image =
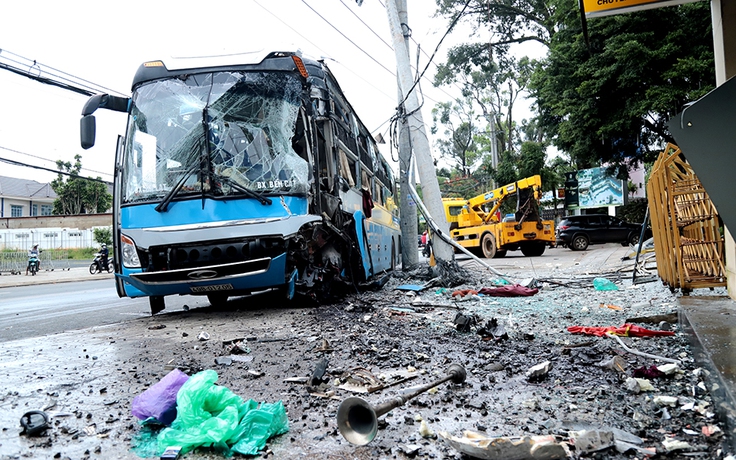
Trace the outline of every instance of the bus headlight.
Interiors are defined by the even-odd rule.
[[[122,251],[122,261],[123,265],[127,268],[140,268],[141,266],[139,258],[136,251],[135,244],[132,239],[124,235],[121,235]]]

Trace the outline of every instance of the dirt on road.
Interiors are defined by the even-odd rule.
[[[555,249],[538,258],[508,258],[497,263],[507,278],[539,290],[531,296],[501,297],[469,293],[461,298],[455,291],[502,287],[501,278],[476,264],[465,264],[465,284],[449,287],[434,283],[426,266],[395,274],[381,289],[363,292],[327,306],[300,307],[270,295],[233,299],[224,307],[175,311],[111,326],[5,343],[0,353],[0,458],[138,458],[130,449],[141,430],[140,421],[131,415],[131,401],[176,367],[190,375],[209,368],[218,372],[219,384],[248,400],[285,403],[290,431],[270,440],[262,456],[278,459],[309,458],[467,458],[439,433],[460,437],[466,429],[487,437],[546,436],[573,458],[628,459],[657,455],[663,458],[725,458],[723,437],[702,371],[693,360],[687,337],[680,331],[676,318],[676,296],[658,282],[631,285],[631,262],[619,262],[621,249],[607,246],[572,256],[569,250]],[[336,423],[337,408],[345,398],[356,395],[375,405],[442,376],[453,362],[464,366],[468,376],[464,384],[444,383],[380,417],[378,434],[370,444],[358,447],[345,441]],[[611,337],[569,332],[568,327],[619,327],[629,323],[653,331],[673,331],[674,335],[650,337]],[[30,410],[44,410],[50,417],[50,427],[39,437],[20,435],[19,417]],[[597,290],[593,279],[602,277],[616,284],[619,290]],[[590,446],[579,432],[585,429],[604,437]],[[184,458],[222,458],[221,454],[196,450]],[[664,376],[651,367],[656,365],[670,372]],[[314,372],[326,364],[324,375]]]

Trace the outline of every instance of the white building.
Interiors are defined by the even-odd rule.
[[[49,183],[42,183],[32,180],[0,176],[0,218],[5,217],[21,217],[48,216],[52,215],[53,204],[57,196]]]

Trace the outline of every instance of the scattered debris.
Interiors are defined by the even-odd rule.
[[[320,385],[324,376],[326,372],[327,367],[329,364],[329,359],[325,358],[321,358],[317,363],[311,377],[309,382],[310,386],[315,387]]]
[[[598,362],[597,366],[601,367],[620,372],[625,372],[627,365],[626,360],[619,356],[615,356],[610,359],[599,363]]]
[[[482,326],[477,329],[477,334],[481,336],[483,340],[493,340],[497,341],[504,340],[508,340],[509,337],[503,324],[500,324],[496,318],[491,318],[493,319],[487,321],[486,324]]]
[[[451,446],[460,452],[475,458],[490,460],[525,460],[529,459],[540,460],[550,460],[564,458],[568,456],[565,446],[555,440],[554,436],[535,436],[490,438],[478,433],[467,431],[460,438],[445,432],[438,433],[439,437]]]
[[[630,377],[625,380],[624,385],[627,390],[633,393],[637,394],[644,391],[654,391],[655,389],[651,384],[649,380]]]
[[[673,439],[665,439],[662,443],[664,447],[667,452],[672,452],[676,450],[689,450],[692,446],[688,443],[684,441]]]
[[[536,365],[528,369],[526,376],[527,380],[532,381],[538,381],[543,379],[548,373],[551,367],[551,361],[546,361]]]
[[[210,339],[210,334],[204,331],[202,331],[198,334],[197,339],[200,341],[206,341]]]
[[[477,323],[477,319],[472,315],[467,315],[461,312],[458,312],[453,320],[457,331],[462,332],[470,332],[471,328]]]
[[[419,434],[424,438],[435,438],[436,434],[431,429],[427,423],[426,420],[422,419],[420,425],[419,430]]]
[[[611,304],[600,303],[599,306],[601,308],[607,308],[613,310],[619,311],[623,310],[623,308],[619,306]]]
[[[573,431],[569,433],[571,439],[571,443],[575,446],[576,450],[582,453],[591,453],[606,449],[615,445],[613,432],[609,431],[595,430],[585,430],[581,431]]]
[[[148,327],[149,330],[158,330],[166,328],[166,325],[164,324],[159,324],[157,325],[153,325]]]
[[[24,413],[19,421],[23,429],[20,435],[33,436],[38,436],[44,433],[49,427],[49,417],[44,411],[35,410]]]

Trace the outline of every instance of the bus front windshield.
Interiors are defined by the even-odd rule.
[[[309,171],[308,163],[292,149],[292,139],[301,102],[302,84],[296,76],[281,72],[245,72],[229,71],[186,75],[182,77],[154,81],[140,86],[134,91],[123,164],[123,183],[121,197],[123,203],[166,200],[180,196],[205,194],[209,196],[258,195],[307,194]]]

